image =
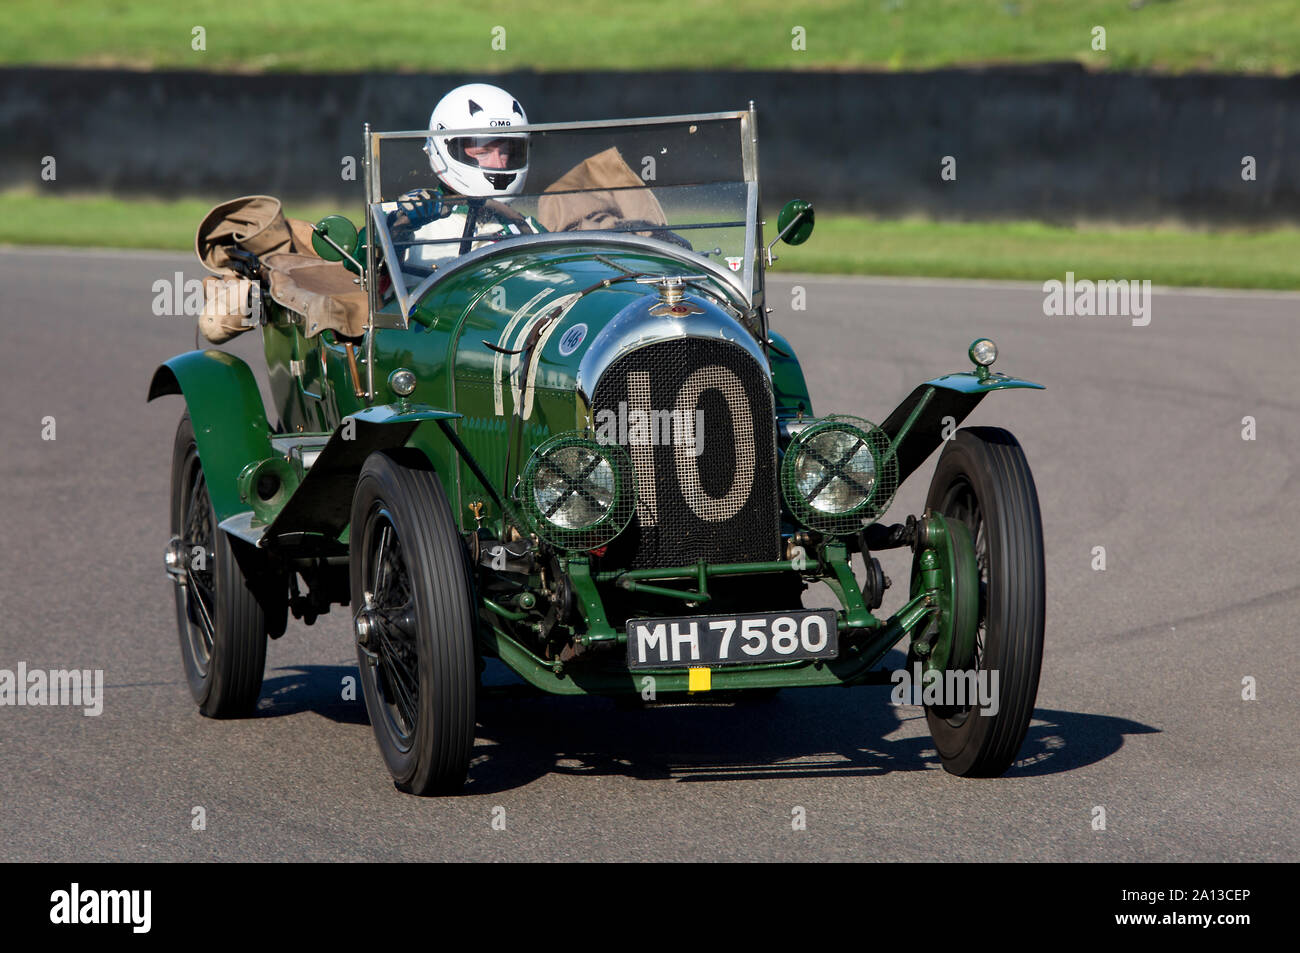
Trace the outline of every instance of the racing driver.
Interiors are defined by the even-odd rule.
[[[423,149],[441,186],[408,191],[398,199],[398,210],[390,216],[389,230],[395,242],[437,242],[410,246],[406,261],[411,264],[432,263],[436,260],[465,253],[486,243],[472,239],[499,233],[515,235],[544,231],[536,220],[516,213],[508,205],[510,198],[522,192],[528,172],[528,134],[504,132],[488,136],[464,136],[446,135],[456,130],[492,127],[506,128],[527,124],[526,114],[516,98],[501,88],[487,84],[466,84],[451,91],[440,100],[429,118],[430,134]]]

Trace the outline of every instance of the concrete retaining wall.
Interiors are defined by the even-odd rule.
[[[941,218],[1146,221],[1161,219],[1227,224],[1300,223],[1300,78],[1089,74],[1075,64],[1035,67],[900,73],[703,72],[699,73],[515,73],[490,79],[515,93],[537,122],[744,108],[751,98],[758,104],[762,172],[767,206],[801,195],[821,205],[895,215],[917,212]],[[340,178],[341,156],[360,154],[360,128],[367,119],[375,129],[419,128],[442,93],[468,78],[458,75],[242,75],[104,70],[0,69],[0,188],[26,184],[54,191],[106,190],[163,195],[269,192],[289,198],[330,197],[356,204],[360,185]],[[57,157],[56,182],[41,183],[40,162],[46,154]],[[956,181],[939,177],[944,155],[956,158]],[[1242,159],[1255,157],[1256,181],[1242,181]]]

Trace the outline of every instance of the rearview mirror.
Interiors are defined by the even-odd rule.
[[[336,214],[326,216],[313,226],[313,233],[311,242],[313,250],[320,258],[330,261],[342,261],[345,257],[353,260],[358,242],[358,231],[351,221],[344,216]]]
[[[779,214],[777,224],[779,238],[789,245],[799,245],[805,242],[812,234],[815,222],[814,209],[811,203],[803,200],[795,199],[785,204]]]

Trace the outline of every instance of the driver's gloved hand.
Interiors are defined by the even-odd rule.
[[[417,229],[432,222],[441,217],[443,213],[441,198],[412,200],[400,202],[399,207],[405,214],[410,225]]]

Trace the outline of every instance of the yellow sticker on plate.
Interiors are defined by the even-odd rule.
[[[711,690],[711,669],[702,667],[694,667],[688,669],[688,691],[693,692],[701,692]]]

